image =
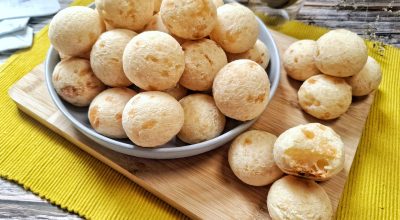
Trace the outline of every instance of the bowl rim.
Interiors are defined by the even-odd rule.
[[[54,88],[52,81],[52,76],[53,72],[50,72],[50,69],[55,67],[59,58],[59,54],[51,44],[46,57],[45,66],[45,79],[47,88],[52,100],[56,106],[68,120],[72,123],[74,127],[81,131],[85,135],[101,145],[115,151],[126,154],[144,158],[165,159],[177,158],[191,156],[206,152],[216,148],[228,142],[243,132],[256,122],[257,118],[245,122],[222,134],[212,139],[200,143],[171,147],[163,147],[147,148],[138,146],[133,143],[125,143],[105,136],[100,134],[95,131],[88,128],[73,116],[66,107]],[[274,81],[270,83],[269,104],[275,93],[278,87],[280,79],[280,60],[279,51],[272,35],[263,22],[256,16],[259,25],[269,41],[270,42],[265,42],[270,54],[270,69],[268,77],[271,82],[271,72],[274,72]]]

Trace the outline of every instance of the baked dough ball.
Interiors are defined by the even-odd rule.
[[[344,79],[321,74],[319,75],[313,76],[308,79],[303,83],[298,92],[298,97],[299,103],[303,110],[309,114],[319,119],[328,120],[337,118],[348,110],[352,100],[352,93],[351,88]]]
[[[268,212],[273,220],[290,219],[324,220],[331,220],[333,217],[333,209],[329,197],[323,188],[312,180],[308,180],[291,176],[286,176],[273,183],[268,193],[267,202]]]
[[[181,99],[186,96],[187,92],[187,89],[179,84],[178,83],[175,87],[162,91],[166,93],[167,93],[172,96],[177,100],[179,101]]]
[[[162,0],[154,0],[154,13],[158,13],[160,11],[160,7],[162,2]]]
[[[276,141],[273,149],[274,159],[279,168],[285,173],[320,181],[326,180],[343,170],[345,157],[344,144],[342,141],[340,136],[331,128],[318,123],[309,123],[311,124],[300,125],[287,130],[280,135]]]
[[[88,114],[89,121],[92,127],[99,133],[111,138],[128,138],[122,126],[122,113],[126,103],[137,93],[131,89],[125,88],[111,88],[102,92],[94,98],[89,107]]]
[[[143,147],[154,147],[162,145],[169,141],[179,132],[183,125],[184,121],[184,112],[181,106],[177,100],[171,96],[163,92],[155,91],[150,91],[137,94],[126,104],[122,116],[122,125],[127,135],[132,142]]]
[[[314,75],[320,74],[320,70],[316,67],[314,58],[318,51],[316,42],[312,40],[301,40],[292,44],[288,47],[284,53],[283,58],[283,65],[288,75],[292,78],[296,80],[303,81],[309,78]]]
[[[259,65],[253,61],[244,59],[242,60],[237,60],[227,64],[219,71],[214,80],[213,87],[213,96],[218,107],[223,114],[231,118],[242,121],[250,120],[256,118],[264,111],[269,100],[270,84],[266,71]]]
[[[270,56],[269,52],[266,46],[261,40],[257,40],[253,47],[247,51],[242,53],[227,53],[228,61],[231,62],[235,60],[242,59],[249,59],[254,61],[260,65],[265,69],[268,65],[269,64]]]
[[[128,43],[136,33],[132,31],[123,29],[116,29],[103,33],[96,42],[91,50],[90,59],[91,66],[96,76],[105,84],[112,87],[123,87],[128,86],[132,84],[126,76],[123,70],[122,63],[122,59],[123,53],[125,48]]]
[[[215,27],[217,14],[215,5],[213,4],[211,0],[163,0],[161,5],[160,14],[163,22],[169,31],[173,34],[179,37],[186,39],[194,40],[203,38],[209,35],[213,28]]]
[[[139,87],[145,90],[163,90],[175,87],[179,80],[183,72],[185,65],[183,50],[177,41],[169,35],[165,33],[157,31],[146,31],[134,37],[128,44],[125,49],[123,56],[123,68],[125,73],[129,80]]]
[[[106,22],[105,21],[106,31],[114,30],[112,29],[119,29],[112,26]]]
[[[81,56],[86,53],[90,52],[91,48],[101,33],[105,31],[105,25],[98,14],[94,10],[87,7],[79,6],[72,6],[62,10],[56,14],[50,23],[48,35],[51,43],[57,51],[65,55],[72,56]]]
[[[317,45],[318,49],[317,53],[315,57],[315,63],[319,70],[325,74],[333,76],[342,77],[346,77],[354,75],[360,71],[363,67],[367,61],[368,56],[367,49],[363,39],[356,34],[350,31],[343,29],[338,29],[330,31],[322,36],[317,40]]]
[[[221,68],[227,64],[227,58],[225,53],[222,48],[217,45],[214,41],[207,39],[202,39],[197,41],[189,41],[185,42],[182,46],[185,56],[185,68],[181,78],[180,79],[180,84],[187,88],[191,90],[198,91],[206,91],[211,89],[215,76]]]
[[[274,143],[277,137],[274,135],[264,131],[255,130],[251,130],[242,134],[235,139],[231,145],[228,155],[228,160],[231,168],[235,175],[242,181],[247,184],[255,186],[261,186],[270,184],[283,175],[282,171],[275,164],[272,151]]]
[[[201,142],[212,139],[217,136],[221,134],[224,129],[225,124],[226,120],[224,115],[218,110],[212,97],[208,95],[204,94],[192,94],[181,99],[179,102],[181,104],[184,111],[184,123],[182,128],[178,134],[178,138],[187,143],[192,144]]]
[[[106,23],[115,28],[119,28],[128,29],[136,31],[139,31],[143,29],[145,25],[149,22],[153,14],[154,8],[154,4],[153,0],[95,0],[96,8],[101,17],[103,18]]]
[[[57,93],[66,101],[76,106],[88,106],[93,99],[102,91],[107,88],[94,74],[91,69],[89,61],[84,59],[78,58],[70,58],[60,61],[55,67],[53,72],[52,79],[53,85]]]
[[[90,56],[91,50],[88,51],[78,56],[75,57],[79,58],[82,58],[88,60],[90,59]]]
[[[218,43],[226,51],[232,53],[242,53],[252,48],[256,42],[258,37],[259,32],[259,28],[258,23],[255,16],[251,10],[246,7],[241,5],[237,3],[232,3],[228,4],[225,4],[217,9],[217,22],[215,27],[210,35],[211,39]]]
[[[346,79],[347,83],[352,87],[352,95],[355,96],[363,96],[368,94],[372,92],[373,90],[377,89],[382,79],[382,74],[381,69],[379,64],[376,60],[369,56],[366,64],[360,72]]]
[[[157,14],[153,15],[150,21],[146,25],[144,30],[147,31],[160,31],[165,33],[169,33],[168,29],[167,29],[163,23],[159,14],[158,12]]]
[[[224,1],[222,0],[212,0],[212,1],[216,7],[217,8],[223,5],[224,5]]]
[[[182,44],[185,40],[174,35],[170,33],[163,23],[160,15],[158,13],[154,15],[153,15],[152,19],[147,23],[145,27],[145,31],[159,31],[170,34],[173,37],[177,40],[179,44]]]
[[[72,57],[61,53],[59,53],[59,56],[61,60],[68,59]]]
[[[175,98],[175,99],[179,101],[179,100],[187,95],[188,90],[184,87],[179,84],[178,83],[175,87],[165,90],[160,91],[163,92],[164,92],[170,95]],[[146,92],[147,90],[140,89],[140,92]]]

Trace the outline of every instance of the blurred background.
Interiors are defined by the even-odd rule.
[[[326,27],[331,29],[340,28],[344,28],[349,29],[357,33],[367,39],[379,41],[394,45],[400,48],[400,0],[240,0],[239,2],[246,4],[258,14],[263,14],[272,16],[277,18],[278,22],[270,24],[273,25],[279,25],[281,21],[288,18],[297,20],[308,24]],[[286,15],[283,11],[287,11]]]

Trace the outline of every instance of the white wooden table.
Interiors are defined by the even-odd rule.
[[[297,19],[303,22],[333,28],[348,28],[366,38],[377,40],[400,47],[400,0],[307,0],[303,8],[301,9]],[[31,193],[16,184],[0,178],[0,219],[80,219],[77,215],[66,212]],[[30,24],[36,32],[49,23],[51,16],[31,19]],[[0,65],[11,55],[10,53],[0,54]],[[73,0],[59,0],[63,9]]]

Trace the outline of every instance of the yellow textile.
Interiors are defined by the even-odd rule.
[[[94,219],[159,219],[185,218],[185,216],[123,176],[89,155],[20,111],[8,96],[7,91],[10,86],[44,60],[49,44],[46,27],[35,36],[33,48],[19,52],[11,57],[5,64],[0,67],[0,177],[15,181],[26,188],[69,211],[77,213],[81,216]],[[399,167],[400,149],[399,144],[400,123],[399,118],[400,110],[400,50],[388,45],[380,56],[373,47],[373,43],[369,43],[370,54],[381,63],[383,71],[383,80],[379,90],[376,95],[353,165],[337,215],[339,218],[356,219],[400,219],[399,206],[400,186]],[[309,26],[296,22],[290,22],[279,30],[298,38],[316,38],[327,30]],[[73,3],[79,5],[87,5],[91,0],[78,0]]]

